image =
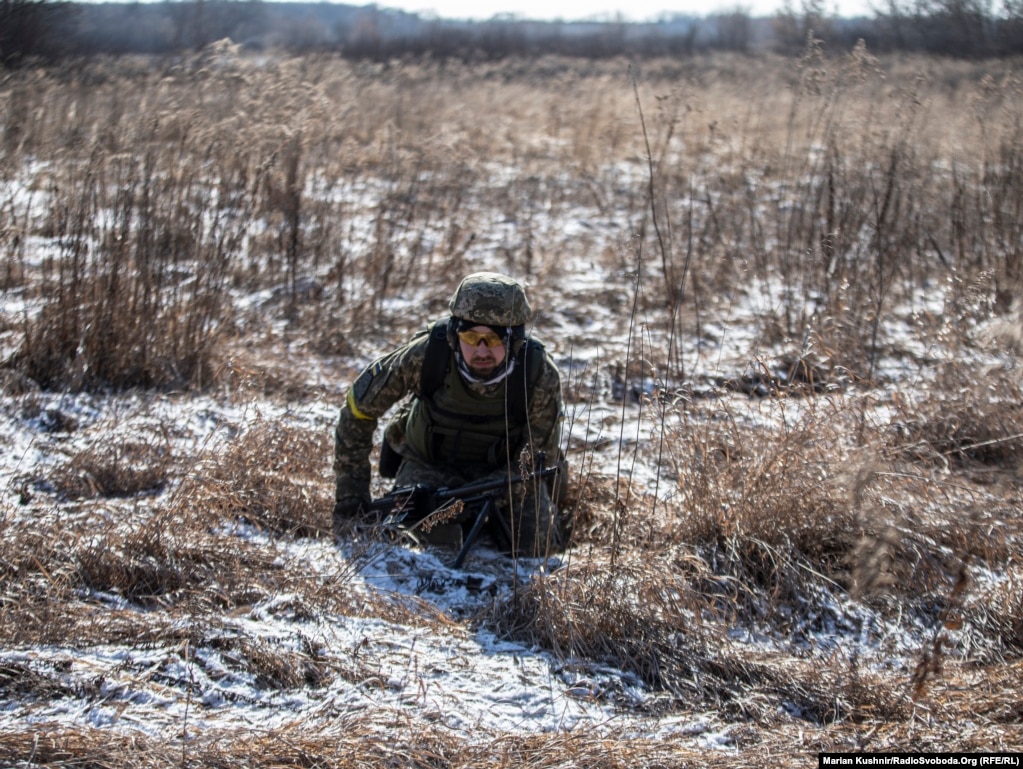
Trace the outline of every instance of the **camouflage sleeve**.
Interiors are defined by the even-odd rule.
[[[527,417],[528,440],[530,452],[543,451],[552,462],[557,456],[560,447],[564,413],[560,375],[556,366],[549,356],[545,355],[544,366],[535,384],[530,401]]]
[[[336,427],[333,466],[335,481],[335,500],[339,501],[348,497],[369,498],[371,475],[370,456],[374,433],[379,419],[395,404],[405,396],[418,388],[421,369],[425,355],[426,336],[420,335],[401,348],[374,361],[354,381],[348,391],[345,403],[341,407]]]

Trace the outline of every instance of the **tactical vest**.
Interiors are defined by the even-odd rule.
[[[417,397],[413,402],[405,428],[405,439],[409,447],[433,465],[497,468],[505,464],[509,456],[516,457],[526,441],[526,416],[529,396],[542,368],[544,352],[541,342],[529,339],[518,354],[513,372],[487,397],[472,391],[458,372],[454,354],[447,341],[447,323],[441,320],[431,328]]]

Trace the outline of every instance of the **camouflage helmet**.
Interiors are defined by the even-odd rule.
[[[469,275],[463,279],[450,300],[449,306],[452,316],[479,324],[500,327],[513,327],[525,325],[532,318],[532,311],[522,285],[513,279],[504,275],[492,272],[479,272]]]

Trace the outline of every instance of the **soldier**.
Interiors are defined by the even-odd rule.
[[[409,396],[388,423],[381,448],[380,476],[394,478],[396,489],[418,484],[451,488],[470,482],[517,475],[521,457],[543,450],[549,464],[562,461],[560,451],[563,406],[559,371],[540,342],[525,333],[533,314],[522,285],[510,278],[493,272],[479,272],[464,278],[449,301],[451,316],[415,336],[403,346],[371,363],[353,383],[341,408],[335,432],[334,470],[336,482],[333,518],[335,535],[341,535],[349,521],[359,516],[370,499],[370,451],[378,420],[398,402]],[[496,541],[514,556],[542,555],[560,543],[561,527],[556,503],[562,472],[558,483],[511,484],[488,528]]]

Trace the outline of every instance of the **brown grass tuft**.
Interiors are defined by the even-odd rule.
[[[728,639],[722,623],[735,614],[725,597],[710,586],[723,582],[708,572],[707,565],[694,556],[682,553],[617,561],[613,567],[596,557],[523,585],[505,605],[498,608],[491,620],[506,632],[556,653],[567,672],[573,670],[584,683],[595,667],[606,666],[627,671],[657,695],[644,707],[665,708],[720,709],[734,717],[771,720],[779,709],[815,723],[826,724],[846,717],[863,702],[846,702],[840,694],[842,675],[821,666],[801,663],[786,654],[752,653]],[[592,684],[591,696],[635,708],[623,690]]]
[[[328,536],[331,531],[330,517],[333,501],[329,472],[332,434],[326,429],[313,430],[280,420],[257,418],[233,438],[225,450],[203,458],[175,495],[176,503],[184,508],[199,508],[225,523],[240,519],[268,533],[295,536]]]
[[[849,417],[820,404],[821,412],[813,408],[789,426],[762,426],[753,431],[726,414],[711,418],[686,417],[667,442],[679,480],[679,498],[672,538],[693,544],[720,573],[730,575],[749,588],[791,598],[805,593],[805,585],[822,575],[834,578],[847,566],[849,556],[863,530],[848,489],[851,451],[842,425]]]
[[[107,437],[75,455],[68,462],[51,473],[48,478],[58,493],[69,499],[125,497],[157,493],[165,488],[171,477],[174,460],[166,443],[147,440],[121,442]]]
[[[951,462],[1001,467],[1014,470],[1023,465],[1023,392],[1018,371],[1008,368],[977,371],[958,365],[950,365],[943,368],[939,377],[939,386],[917,394],[912,400],[899,398],[894,405],[898,410],[890,431],[891,446],[913,458],[946,466]]]

